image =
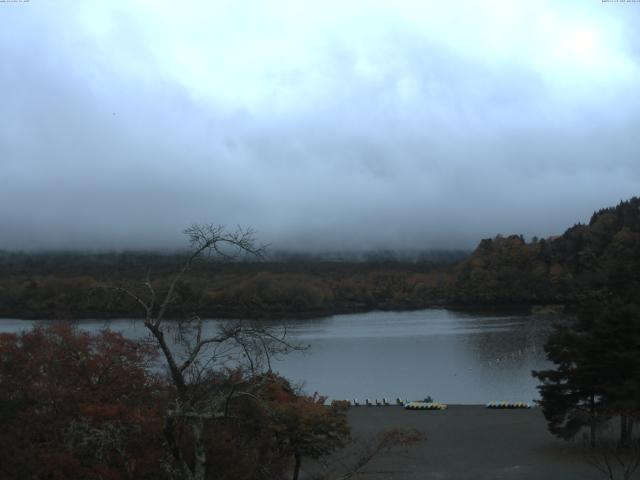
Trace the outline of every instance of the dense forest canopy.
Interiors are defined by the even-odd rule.
[[[410,255],[383,251],[360,254],[303,254],[277,251],[264,261],[200,262],[181,284],[182,308],[199,311],[208,316],[233,317],[274,317],[292,315],[323,315],[337,312],[379,309],[409,309],[436,306],[501,305],[574,305],[588,298],[605,298],[613,294],[623,298],[633,298],[640,284],[640,199],[635,197],[594,213],[588,224],[576,224],[558,236],[527,241],[522,235],[499,236],[482,240],[470,256],[460,251],[414,252]],[[126,299],[111,297],[98,287],[105,282],[128,284],[139,282],[150,272],[161,289],[183,258],[182,252],[89,252],[71,252],[0,253],[0,316],[25,318],[74,318],[124,315],[133,309]]]
[[[640,199],[635,197],[614,207],[602,209],[593,214],[588,224],[577,224],[565,231],[562,235],[545,239],[534,239],[527,243],[522,236],[515,235],[482,240],[472,255],[460,265],[453,294],[454,303],[521,303],[528,304],[551,303],[572,304],[590,297],[603,297],[615,293],[625,298],[631,297],[638,291],[640,274]]]

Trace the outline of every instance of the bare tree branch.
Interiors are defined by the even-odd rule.
[[[254,229],[238,227],[230,232],[220,225],[192,225],[186,231],[192,250],[163,293],[159,296],[151,281],[148,273],[143,284],[149,297],[147,301],[132,290],[124,287],[117,287],[113,289],[133,299],[143,308],[145,315],[144,324],[162,353],[174,387],[176,396],[172,406],[168,409],[164,430],[167,445],[182,477],[189,480],[204,480],[206,473],[207,454],[204,442],[204,422],[228,417],[230,403],[234,398],[243,397],[259,400],[253,391],[257,391],[264,379],[255,380],[263,359],[271,371],[271,358],[298,348],[286,340],[286,329],[277,334],[266,327],[239,321],[218,323],[215,334],[204,335],[203,319],[196,315],[168,326],[165,322],[166,313],[178,298],[177,289],[183,279],[199,258],[215,256],[226,261],[236,260],[245,255],[262,258],[267,246],[256,244]],[[243,357],[248,364],[250,377],[255,378],[250,384],[245,381],[226,383],[221,381],[228,367],[241,368]],[[176,429],[183,424],[191,433],[191,462],[186,462],[180,443],[176,437]],[[174,327],[175,338],[166,337]]]

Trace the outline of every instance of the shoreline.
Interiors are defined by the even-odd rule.
[[[387,308],[383,306],[361,307],[339,307],[328,309],[303,311],[299,312],[289,311],[240,311],[218,310],[203,311],[200,316],[204,319],[235,320],[265,320],[269,321],[298,319],[302,320],[323,318],[338,315],[358,314],[376,312],[413,312],[423,310],[433,310],[438,309],[474,313],[527,315],[536,314],[543,316],[560,314],[572,312],[566,305],[564,312],[536,312],[537,304],[490,304],[454,304],[438,303],[416,307],[403,307],[391,306]],[[26,313],[13,310],[0,310],[0,318],[27,321],[39,320],[44,321],[58,321],[62,320],[75,321],[95,320],[144,319],[143,315],[136,311],[126,315],[121,312],[113,314],[103,312],[88,312],[80,315],[64,314],[51,314],[51,312],[40,312],[30,311]],[[165,318],[170,321],[181,318],[174,315],[169,315]]]

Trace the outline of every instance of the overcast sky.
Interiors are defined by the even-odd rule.
[[[640,3],[615,3],[598,0],[366,1],[90,1],[32,0],[27,3],[0,2],[0,248],[128,248],[185,246],[181,231],[194,222],[255,226],[261,239],[279,249],[473,248],[481,238],[498,234],[551,235],[589,217],[593,210],[640,193]]]

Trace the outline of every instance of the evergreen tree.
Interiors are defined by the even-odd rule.
[[[543,371],[534,371],[533,375],[543,383],[538,387],[541,395],[540,405],[552,433],[564,439],[573,438],[583,427],[589,427],[591,445],[595,445],[597,425],[602,415],[604,402],[599,383],[599,374],[592,362],[589,354],[594,350],[593,337],[580,328],[558,325],[545,345],[546,358],[555,364],[556,368]]]
[[[591,311],[584,314],[591,330],[591,335],[597,343],[598,350],[594,359],[597,360],[600,378],[600,387],[606,400],[609,414],[620,417],[620,443],[624,446],[630,445],[632,438],[632,430],[634,421],[640,413],[640,308],[636,305],[617,302],[606,308],[602,308],[598,311]]]
[[[626,305],[616,301],[605,305],[590,305],[583,309],[574,325],[558,326],[545,345],[548,360],[555,364],[556,368],[532,373],[543,383],[538,387],[541,394],[540,404],[551,432],[565,439],[572,438],[584,427],[589,427],[591,445],[595,444],[596,428],[599,422],[617,415],[621,420],[620,441],[623,446],[631,442],[633,421],[640,412],[640,309],[635,305]]]

